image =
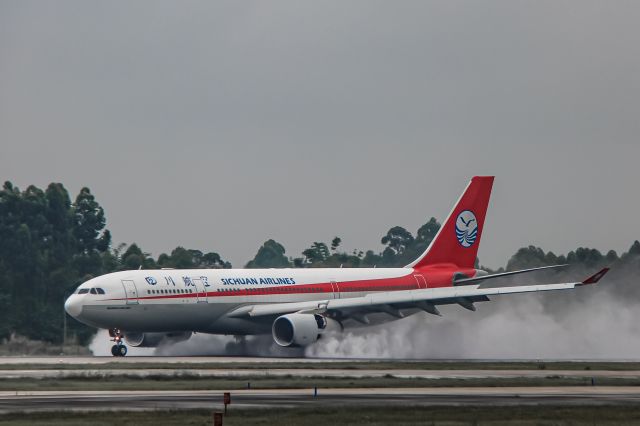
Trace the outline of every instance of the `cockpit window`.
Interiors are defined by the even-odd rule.
[[[89,293],[89,289],[83,288],[78,290],[78,294],[85,294]]]
[[[105,294],[105,291],[101,288],[96,288],[98,294]]]
[[[90,290],[90,294],[97,294],[97,290],[95,288],[91,288]]]

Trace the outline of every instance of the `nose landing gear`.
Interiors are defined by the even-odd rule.
[[[127,353],[127,348],[124,344],[120,343],[112,346],[111,351],[111,352],[113,356],[125,356]]]
[[[123,340],[123,334],[119,329],[115,328],[109,330],[109,334],[112,340],[115,344],[111,347],[111,352],[113,356],[125,356],[127,353],[127,348],[124,344],[122,340]]]

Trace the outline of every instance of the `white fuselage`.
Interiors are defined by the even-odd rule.
[[[333,268],[329,269],[256,269],[140,270],[116,272],[92,279],[82,284],[66,303],[66,310],[81,322],[100,328],[116,328],[128,331],[145,332],[162,332],[195,331],[222,334],[258,334],[269,333],[272,319],[257,320],[234,318],[227,314],[245,305],[251,305],[309,301],[323,301],[348,297],[355,297],[375,292],[417,289],[428,287],[424,276],[409,268]]]

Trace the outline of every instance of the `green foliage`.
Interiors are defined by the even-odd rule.
[[[322,242],[314,242],[311,247],[303,251],[302,253],[305,259],[305,263],[313,267],[317,267],[322,266],[323,262],[330,256],[329,250],[326,244]]]
[[[119,259],[119,262],[114,270],[122,270],[145,269],[151,269],[156,267],[155,262],[149,253],[144,253],[135,242],[129,246],[121,247],[126,249]]]
[[[44,191],[32,185],[22,192],[7,181],[0,192],[0,295],[0,307],[4,317],[0,331],[0,338],[7,339],[12,332],[34,339],[38,339],[58,343],[62,340],[63,304],[65,298],[86,278],[104,273],[102,257],[110,245],[110,234],[105,229],[105,219],[104,212],[88,189],[84,187],[72,205],[67,190],[60,183],[52,183]],[[76,322],[69,322],[69,332],[76,335],[81,341],[86,341],[95,331]]]
[[[163,253],[155,259],[136,244],[111,246],[111,234],[106,228],[105,212],[88,188],[82,188],[73,203],[62,183],[51,183],[44,191],[32,185],[22,192],[10,182],[5,182],[0,192],[0,310],[3,316],[0,322],[0,339],[6,339],[12,334],[19,334],[32,339],[60,343],[62,339],[63,301],[79,284],[93,277],[109,272],[132,269],[175,268],[231,268],[231,264],[215,252],[205,252],[178,246],[169,254]],[[413,233],[400,226],[393,226],[380,240],[384,246],[380,252],[355,250],[348,252],[341,250],[342,238],[335,236],[329,244],[317,241],[302,252],[302,256],[293,259],[287,258],[285,247],[272,239],[266,241],[258,250],[254,258],[246,264],[247,268],[322,267],[400,267],[410,263],[425,251],[441,227],[434,217]],[[534,246],[520,248],[509,260],[505,268],[509,270],[568,263],[573,270],[592,270],[605,266],[614,266],[612,274],[638,274],[640,270],[640,242],[635,241],[628,251],[619,256],[613,249],[604,254],[596,249],[582,247],[561,256]],[[76,336],[81,343],[86,343],[95,331],[75,321],[68,321],[68,335]],[[620,294],[630,297],[640,297],[640,288],[626,281],[617,287]]]
[[[279,243],[272,239],[268,239],[259,249],[253,260],[249,261],[246,266],[246,268],[286,268],[291,267],[291,263],[285,255],[285,248]]]
[[[339,246],[340,245],[342,240],[338,237],[337,236],[333,238],[331,242],[331,250],[332,252],[336,251]]]
[[[566,257],[562,256],[558,257],[552,252],[545,253],[541,248],[533,246],[527,246],[529,247],[519,249],[511,258],[508,262],[506,269],[509,270],[514,270],[531,268],[561,264],[567,263]]]
[[[399,226],[395,226],[389,230],[387,234],[381,240],[381,244],[386,244],[388,249],[396,255],[400,255],[404,253],[406,249],[414,243],[414,239],[412,234],[404,228]]]
[[[83,187],[78,195],[74,204],[73,215],[74,225],[74,235],[81,249],[86,252],[94,250],[106,251],[110,244],[110,233],[107,231],[101,235],[101,231],[106,226],[106,221],[103,208],[98,204],[88,188]]]
[[[180,247],[176,247],[171,253],[171,255],[161,254],[157,262],[159,267],[167,267],[179,269],[229,269],[232,265],[228,262],[223,260],[219,254],[214,252],[203,253],[201,250],[187,249]]]

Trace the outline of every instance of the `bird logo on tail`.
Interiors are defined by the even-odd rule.
[[[456,220],[455,230],[458,241],[465,248],[471,247],[476,241],[478,234],[478,225],[475,214],[469,210],[463,210],[458,216]]]

